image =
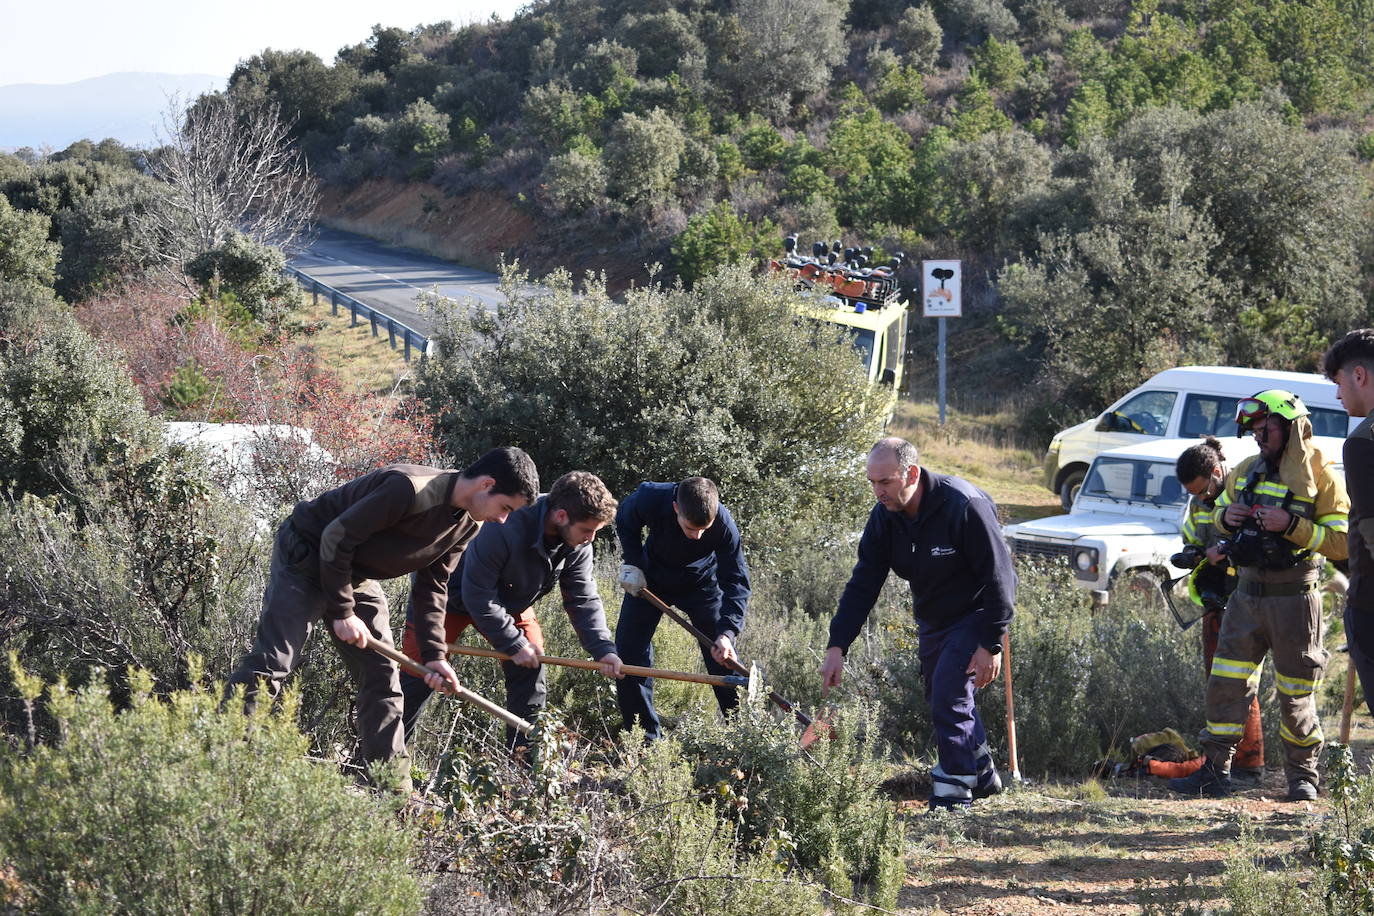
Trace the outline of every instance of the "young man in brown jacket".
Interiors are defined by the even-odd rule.
[[[260,678],[273,698],[298,664],[311,626],[322,617],[330,622],[330,636],[357,684],[357,725],[360,761],[364,766],[397,759],[402,788],[407,778],[399,672],[393,661],[366,648],[369,640],[392,645],[387,602],[378,580],[415,573],[413,589],[417,625],[426,646],[442,645],[448,577],[483,522],[503,523],[510,513],[532,502],[538,491],[537,471],[531,458],[517,447],[491,450],[463,471],[399,464],[376,470],[297,506],[278,529],[255,642],[227,683],[230,689],[243,684],[246,711],[253,710]],[[427,649],[421,659],[432,672],[425,680],[434,689],[454,690],[459,683],[442,650]]]

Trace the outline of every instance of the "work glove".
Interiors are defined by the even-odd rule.
[[[618,578],[618,582],[621,588],[632,596],[638,596],[647,585],[646,579],[642,570],[632,564],[622,564]]]

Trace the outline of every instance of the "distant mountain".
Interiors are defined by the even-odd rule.
[[[170,97],[177,95],[189,99],[224,86],[227,78],[202,74],[181,75],[125,71],[66,84],[14,84],[0,87],[0,149],[13,149],[26,146],[39,149],[45,145],[59,151],[82,137],[96,141],[110,137],[128,145],[150,145]]]

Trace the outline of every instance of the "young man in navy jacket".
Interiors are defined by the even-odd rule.
[[[707,478],[691,477],[677,484],[644,482],[619,505],[615,522],[625,561],[618,580],[626,592],[615,634],[617,653],[626,664],[653,665],[652,638],[662,614],[639,595],[646,586],[667,603],[683,611],[699,630],[715,640],[710,650],[701,649],[708,672],[723,675],[733,673],[721,663],[737,658],[734,643],[742,629],[751,588],[739,532],[728,509],[719,503],[717,486]],[[650,741],[660,736],[660,723],[652,703],[653,679],[628,676],[617,682],[618,701],[627,730],[638,722]],[[734,688],[717,686],[714,691],[722,712],[729,712],[739,704]]]
[[[926,697],[931,704],[939,761],[932,772],[933,792],[929,807],[968,807],[974,799],[997,793],[1001,786],[974,701],[974,691],[994,681],[1000,670],[1002,639],[1012,618],[1016,579],[991,497],[964,480],[919,468],[916,448],[904,439],[889,437],[876,442],[869,455],[866,472],[877,499],[860,540],[857,563],[832,620],[827,651],[821,671],[824,691],[841,683],[845,652],[860,632],[891,570],[910,583],[919,636],[919,652]]]

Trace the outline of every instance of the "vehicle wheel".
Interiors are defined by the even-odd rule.
[[[1086,476],[1086,471],[1080,468],[1068,472],[1061,482],[1059,492],[1062,506],[1066,512],[1070,510]]]
[[[1128,571],[1116,585],[1117,597],[1122,600],[1142,609],[1160,609],[1167,610],[1164,597],[1160,589],[1163,578],[1153,570],[1141,568]]]

